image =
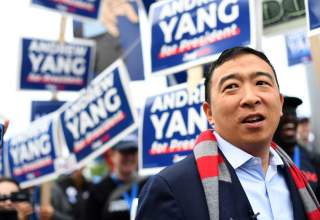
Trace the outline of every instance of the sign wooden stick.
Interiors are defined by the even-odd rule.
[[[201,81],[203,78],[203,66],[199,65],[191,68],[187,70],[187,81],[188,89],[192,91]]]
[[[48,181],[50,182],[47,182],[41,185],[41,206],[50,206],[51,204],[51,195],[52,181]]]
[[[51,204],[51,196],[52,180],[41,185],[41,206],[50,206]],[[60,25],[60,30],[59,37],[58,41],[62,44],[64,43],[65,39],[66,21],[66,16],[63,15],[61,18]],[[58,91],[54,90],[52,92],[52,99],[53,101],[57,100],[57,92]]]
[[[65,15],[62,15],[60,23],[60,28],[59,39],[58,39],[60,43],[64,43],[65,39],[66,23],[67,18],[66,17]]]
[[[317,76],[318,85],[320,85],[320,39],[319,35],[309,36],[310,48],[312,57],[313,65],[314,63],[315,73]]]

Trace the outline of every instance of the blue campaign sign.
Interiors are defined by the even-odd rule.
[[[4,166],[3,151],[3,147],[1,147],[0,150],[0,176],[7,176],[5,175]]]
[[[206,130],[209,126],[205,113],[202,110],[202,104],[204,100],[204,86],[203,84],[192,90],[187,90],[186,83],[178,86],[172,87],[164,93],[147,98],[142,116],[142,123],[139,129],[139,146],[143,148],[139,152],[139,172],[142,174],[153,174],[161,169],[174,163],[180,160],[192,152],[196,137],[201,133],[199,132]]]
[[[251,11],[252,1],[246,0],[227,0],[205,1],[199,0],[191,1],[169,0],[167,1],[162,1],[152,4],[150,10],[151,38],[151,71],[153,75],[160,74],[170,74],[185,70],[193,66],[213,61],[219,53],[228,48],[241,45],[254,45],[254,33],[251,18],[252,9]],[[143,57],[150,57],[150,51]]]
[[[5,148],[1,147],[0,150],[0,177],[2,176],[6,176],[5,169],[4,170],[5,164],[4,164],[5,162],[4,155],[4,151],[3,149]]]
[[[63,135],[70,152],[77,160],[77,168],[85,165],[87,161],[95,158],[105,152],[107,149],[130,133],[137,127],[136,122],[136,113],[133,108],[129,96],[129,92],[127,89],[128,82],[126,69],[122,61],[118,60],[94,79],[87,88],[81,91],[78,99],[73,102],[67,104],[61,108],[60,119]]]
[[[81,18],[98,19],[100,15],[100,12],[102,4],[101,5],[101,0],[32,0],[32,4],[36,6],[39,6],[44,7],[48,9],[51,9],[72,15]]]
[[[310,62],[311,60],[310,48],[308,42],[305,31],[301,31],[299,32],[291,33],[285,35],[286,46],[288,62],[288,66],[290,66],[302,63]]]
[[[31,106],[31,121],[33,121],[52,112],[53,112],[60,108],[65,102],[63,101],[32,101]]]
[[[52,41],[39,39],[23,38],[21,44],[21,54],[20,77],[20,89],[27,89],[42,90],[51,89],[64,90],[77,91],[86,86],[92,76],[92,72],[94,56],[94,43],[90,41],[84,41],[76,43],[68,43],[62,44],[56,41]]]
[[[2,156],[3,143],[4,127],[4,126],[0,121],[0,176],[4,176],[3,163],[3,154]]]
[[[152,4],[157,0],[142,0],[142,2],[147,13],[149,12],[149,9],[151,5]]]
[[[306,2],[306,14],[307,18],[308,30],[310,35],[315,35],[320,33],[320,1],[318,0],[305,0]]]
[[[4,148],[5,149],[8,162],[10,176],[19,182],[22,187],[27,187],[40,184],[46,181],[51,180],[57,176],[55,166],[55,161],[57,157],[58,146],[57,145],[57,139],[54,131],[56,128],[56,123],[54,123],[54,118],[52,115],[40,119],[32,123],[28,129],[8,139]]]

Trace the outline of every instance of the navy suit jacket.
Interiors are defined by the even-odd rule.
[[[143,188],[139,196],[139,202],[136,220],[209,220],[208,209],[202,184],[198,172],[194,155],[192,154],[185,159],[165,169],[156,175],[150,178]],[[232,183],[219,181],[219,212],[220,219],[232,220],[241,219],[255,219],[255,217],[248,199],[236,175],[234,170],[229,163],[225,160],[231,175]],[[305,211],[301,200],[297,190],[291,177],[286,169],[280,168],[286,179],[289,190],[290,190],[294,214],[294,219],[299,220],[307,219],[305,215]]]

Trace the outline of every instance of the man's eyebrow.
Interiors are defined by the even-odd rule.
[[[236,73],[232,73],[228,75],[222,77],[219,82],[218,85],[219,90],[220,90],[222,86],[225,82],[226,81],[230,79],[238,79],[241,77]],[[255,78],[260,76],[264,76],[268,78],[273,82],[274,82],[274,77],[273,79],[272,74],[265,72],[257,71],[259,72],[255,72],[249,77],[251,78]]]
[[[274,80],[272,76],[272,74],[265,72],[256,72],[253,77],[255,78],[256,77],[261,76],[265,76],[270,79],[270,80],[274,82]]]
[[[225,81],[229,80],[230,79],[235,79],[239,78],[238,74],[236,73],[232,73],[228,75],[222,77],[219,82],[218,85],[219,90],[220,90]]]

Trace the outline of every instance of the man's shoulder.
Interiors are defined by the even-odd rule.
[[[137,219],[151,219],[151,216],[156,216],[155,219],[209,219],[204,192],[202,186],[201,181],[197,169],[195,158],[193,153],[186,158],[166,168],[157,174],[151,177],[144,187],[139,197],[139,209]],[[197,201],[196,205],[194,201]]]
[[[180,182],[185,180],[186,179],[191,178],[198,177],[198,173],[197,171],[195,158],[193,154],[191,154],[184,159],[170,166],[169,166],[158,173],[157,175],[167,181],[172,182],[178,181]]]

